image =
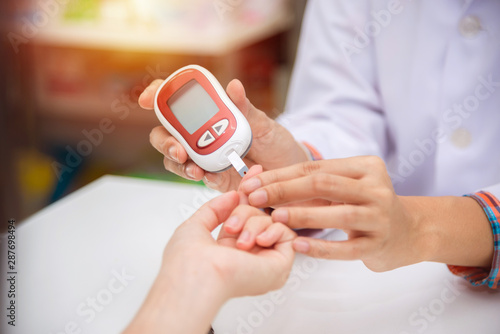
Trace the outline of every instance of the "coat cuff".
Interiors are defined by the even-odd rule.
[[[454,274],[462,277],[469,281],[474,286],[480,286],[487,285],[489,288],[496,289],[500,286],[500,281],[499,269],[500,265],[500,227],[499,223],[500,219],[500,201],[489,192],[481,191],[473,194],[466,195],[476,200],[480,204],[487,216],[492,228],[494,239],[494,255],[491,269],[485,268],[479,268],[458,266],[448,265],[449,270]]]
[[[319,160],[323,160],[323,158],[322,156],[317,149],[308,143],[306,142],[302,142],[301,144],[311,160],[315,161]]]

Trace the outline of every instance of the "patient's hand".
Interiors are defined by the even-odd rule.
[[[202,206],[192,217],[178,227],[165,248],[161,269],[149,294],[140,311],[124,333],[158,333],[162,332],[177,333],[206,333],[219,308],[229,299],[235,297],[262,294],[279,288],[284,285],[291,270],[294,258],[292,243],[296,236],[294,232],[284,225],[272,222],[271,217],[252,207],[241,203],[247,199],[240,193],[233,191],[216,198]],[[226,222],[217,241],[213,239],[211,232],[223,222]]]

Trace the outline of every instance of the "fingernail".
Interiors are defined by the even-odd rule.
[[[255,192],[254,192],[249,195],[249,201],[252,205],[259,206],[266,204],[268,200],[267,192],[264,190],[259,190]]]
[[[288,223],[289,216],[288,211],[287,209],[283,209],[281,208],[274,211],[273,210],[272,217],[274,222],[279,222],[284,224]]]
[[[237,216],[231,216],[225,223],[226,226],[229,227],[234,228],[238,227],[239,223],[239,220]]]
[[[189,178],[194,179],[195,177],[194,171],[195,167],[193,164],[189,164],[189,165],[185,167],[187,168],[185,170],[186,174]]]
[[[171,159],[177,162],[178,162],[178,155],[177,148],[173,146],[169,148],[168,152],[170,156]]]
[[[293,243],[293,247],[295,250],[296,251],[300,253],[306,254],[309,252],[310,248],[310,247],[309,243],[303,240],[295,240]]]
[[[141,96],[148,94],[154,94],[155,92],[152,86],[148,86],[148,88],[147,86],[143,92],[142,92]]]
[[[245,230],[240,234],[240,235],[238,239],[238,243],[247,243],[250,239],[250,232]]]
[[[242,185],[243,191],[247,192],[248,193],[252,192],[256,190],[262,186],[260,179],[256,178],[252,178],[249,180],[245,181]]]

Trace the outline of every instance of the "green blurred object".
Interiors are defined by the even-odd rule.
[[[100,0],[77,0],[75,1],[70,1],[66,6],[64,15],[64,19],[68,21],[81,21],[85,20],[96,21],[99,17]]]
[[[156,180],[166,181],[173,182],[198,185],[205,186],[205,184],[201,181],[193,181],[185,179],[175,174],[171,173],[156,174],[148,173],[135,172],[131,173],[126,173],[122,175],[132,177],[145,179]]]

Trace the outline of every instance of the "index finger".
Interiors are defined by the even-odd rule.
[[[274,183],[286,181],[319,173],[324,173],[342,176],[355,179],[359,179],[365,174],[363,166],[357,158],[346,158],[344,159],[337,159],[305,162],[279,169],[264,172],[242,183],[239,189],[246,194],[249,194],[257,189]]]
[[[164,80],[160,79],[156,79],[146,88],[140,96],[138,100],[139,105],[144,109],[150,110],[154,109],[154,100],[156,93],[156,92]]]
[[[238,191],[240,195],[240,204],[248,204],[248,196],[242,192],[239,189],[241,185],[244,181],[253,177],[261,173],[262,173],[263,169],[261,165],[252,165],[249,170],[244,176],[238,187]]]

